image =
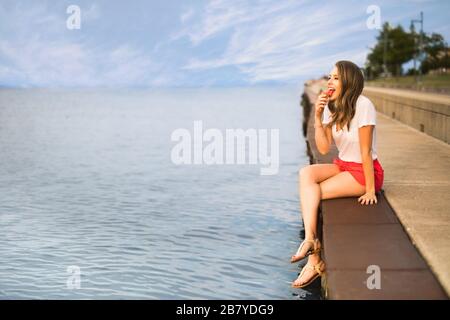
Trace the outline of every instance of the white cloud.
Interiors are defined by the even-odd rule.
[[[114,49],[109,52],[91,49],[85,45],[63,41],[59,42],[50,42],[42,41],[37,37],[21,43],[12,43],[8,41],[0,41],[0,57],[9,61],[12,66],[0,68],[0,82],[6,82],[13,74],[18,81],[33,86],[51,86],[55,85],[70,86],[114,86],[141,85],[146,82],[150,74],[151,70],[155,68],[150,59],[138,50],[127,45],[123,45]]]
[[[376,31],[366,29],[366,4],[359,2],[346,3],[334,2],[324,5],[311,0],[218,0],[193,2],[190,9],[184,2],[162,15],[151,1],[138,7],[125,4],[111,6],[95,1],[81,6],[82,28],[76,31],[67,30],[65,5],[41,1],[32,2],[28,1],[2,0],[0,6],[0,84],[23,84],[31,86],[94,86],[98,85],[119,86],[186,86],[255,83],[265,81],[296,82],[328,72],[336,60],[348,59],[362,65],[369,45],[375,41]],[[418,6],[404,4],[404,8],[394,10],[382,1],[382,20],[395,24],[399,21],[409,21],[419,13]],[[429,22],[431,31],[447,30],[441,26],[447,21],[441,17],[438,23]],[[436,11],[437,5],[429,4]],[[169,15],[172,23],[167,23]]]
[[[93,3],[91,6],[86,9],[82,8],[81,9],[81,17],[83,21],[87,20],[90,21],[95,20],[100,18],[100,10],[97,4]]]
[[[16,83],[27,86],[116,86],[141,85],[151,81],[152,73],[156,66],[148,55],[131,45],[124,43],[110,46],[92,45],[81,37],[68,37],[65,25],[65,11],[59,16],[49,12],[43,5],[30,6],[25,8],[19,4],[9,8],[9,15],[0,15],[5,25],[17,31],[14,37],[6,37],[0,41],[0,83],[7,84]],[[98,7],[94,4],[82,13],[82,19],[97,19],[100,15]]]
[[[183,24],[187,22],[190,18],[192,18],[194,14],[194,10],[191,8],[189,9],[185,12],[181,14],[180,19]]]
[[[301,4],[303,1],[297,0],[292,2],[291,0],[278,2],[237,0],[230,1],[224,0],[213,0],[207,4],[202,14],[202,19],[200,23],[182,30],[172,37],[174,40],[184,36],[188,37],[195,46],[206,40],[223,31],[244,23],[248,23],[256,20],[265,18],[279,11],[288,9],[293,6]]]
[[[325,46],[332,47],[336,39],[344,39],[356,32],[365,30],[365,20],[363,15],[361,21],[351,22],[351,14],[336,12],[335,8],[322,7],[312,12],[305,12],[298,2],[286,2],[276,7],[267,3],[262,3],[255,8],[246,2],[234,2],[224,10],[217,10],[226,4],[222,1],[216,1],[205,10],[206,14],[200,22],[185,33],[195,45],[213,36],[222,30],[230,29],[231,34],[226,49],[220,57],[209,59],[191,58],[183,68],[187,70],[204,70],[230,66],[236,67],[246,76],[250,83],[269,80],[279,80],[284,81],[295,80],[307,74],[317,74],[318,70],[330,68],[337,58],[353,59],[358,58],[355,62],[360,63],[364,60],[365,50],[357,47],[341,52],[323,52]],[[342,28],[336,28],[340,23]]]
[[[106,65],[110,70],[103,75],[104,82],[114,85],[125,85],[130,84],[141,85],[145,83],[150,71],[154,69],[155,67],[149,58],[145,54],[134,48],[128,45],[122,45],[111,52],[108,56],[108,60]]]

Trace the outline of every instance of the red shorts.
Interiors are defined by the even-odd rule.
[[[337,165],[340,171],[348,171],[361,185],[365,186],[365,178],[362,163],[350,162],[344,161],[338,158],[333,159],[333,163]],[[384,170],[378,160],[378,159],[373,160],[374,176],[375,190],[376,192],[380,191],[383,184],[384,178]]]

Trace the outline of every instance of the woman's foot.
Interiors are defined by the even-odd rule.
[[[292,287],[297,288],[301,288],[305,287],[309,285],[318,277],[322,275],[325,271],[325,266],[324,262],[318,257],[309,260],[307,264],[305,265],[297,279],[292,283]]]
[[[305,239],[300,245],[296,253],[296,254],[291,257],[291,263],[293,263],[303,259],[308,256],[312,254],[317,254],[319,253],[321,249],[321,245],[319,239],[315,238],[317,239]]]

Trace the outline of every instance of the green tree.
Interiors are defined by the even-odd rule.
[[[423,74],[427,73],[431,70],[442,68],[450,68],[449,62],[448,49],[445,41],[442,35],[435,33],[430,36],[424,36],[424,48],[425,56],[422,62],[420,67]]]
[[[414,38],[413,34],[405,31],[400,25],[394,28],[392,27],[386,22],[377,37],[377,42],[375,46],[367,56],[366,72],[374,77],[378,76],[384,72],[384,64],[388,73],[398,76],[402,74],[402,64],[412,59],[415,51]]]

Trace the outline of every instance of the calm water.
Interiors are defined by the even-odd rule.
[[[288,260],[299,244],[300,221],[297,188],[297,168],[307,163],[304,140],[301,134],[301,110],[298,103],[300,93],[294,88],[251,88],[247,89],[195,89],[113,91],[59,90],[0,90],[0,298],[101,299],[319,299],[318,285],[306,291],[289,288],[299,270],[297,265],[291,265]],[[169,138],[176,128],[186,128],[192,132],[194,120],[202,120],[204,128],[280,129],[280,169],[278,175],[260,176],[260,165],[173,165],[170,156],[174,144]],[[77,266],[80,271],[80,289],[68,286],[68,266]]]

